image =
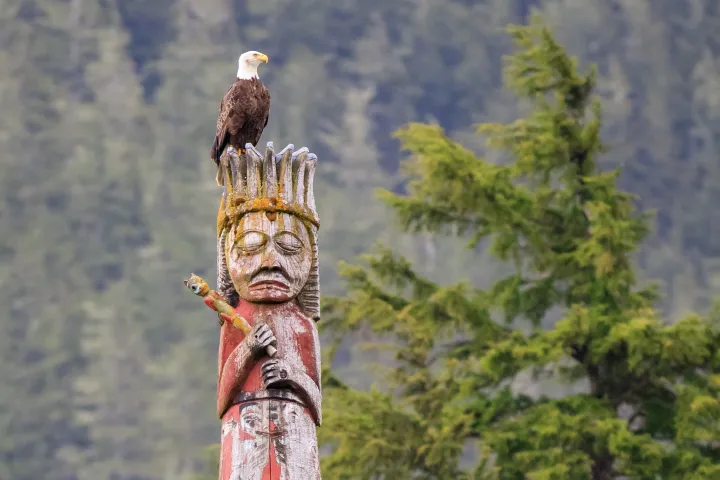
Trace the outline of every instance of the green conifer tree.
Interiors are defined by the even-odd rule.
[[[513,266],[513,273],[481,291],[464,282],[445,287],[418,276],[408,261],[383,248],[365,257],[367,266],[341,266],[350,293],[344,298],[326,299],[325,328],[339,339],[350,331],[369,326],[375,333],[391,335],[396,345],[395,362],[388,375],[387,387],[358,392],[327,371],[325,375],[325,420],[319,434],[332,453],[323,459],[323,476],[335,479],[385,478],[542,480],[677,479],[720,478],[720,308],[705,318],[690,316],[672,325],[665,324],[654,308],[659,296],[655,288],[638,285],[632,258],[649,229],[647,215],[634,212],[632,196],[616,189],[619,170],[603,171],[598,161],[604,147],[599,137],[601,108],[593,93],[596,72],[580,74],[575,62],[536,17],[528,26],[510,26],[517,51],[506,59],[506,82],[530,108],[529,115],[508,125],[481,125],[478,132],[488,135],[488,147],[504,152],[512,161],[494,165],[447,138],[440,127],[412,123],[397,134],[412,157],[404,164],[409,180],[407,196],[383,191],[380,196],[396,211],[405,230],[468,236],[470,248],[488,245],[495,256]],[[576,393],[559,398],[518,393],[516,379],[521,372],[574,385]],[[551,313],[561,317],[550,330],[538,327]],[[469,466],[465,460],[473,447],[478,461]]]

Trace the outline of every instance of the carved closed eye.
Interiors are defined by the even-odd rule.
[[[245,255],[251,255],[259,252],[264,247],[268,240],[268,236],[263,233],[258,231],[245,231],[239,237],[235,243],[240,252]]]
[[[290,255],[298,253],[303,249],[303,242],[294,234],[290,232],[286,231],[278,234],[274,237],[274,241],[280,251],[286,254]]]

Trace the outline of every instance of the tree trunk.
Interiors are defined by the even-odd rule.
[[[592,468],[592,480],[613,480],[614,478],[613,464],[614,460],[613,456],[609,455],[605,455],[598,457],[594,457],[593,461],[594,460]]]

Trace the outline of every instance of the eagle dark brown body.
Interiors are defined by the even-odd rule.
[[[268,121],[270,106],[270,93],[258,77],[247,79],[237,79],[226,93],[221,102],[216,127],[216,135],[210,153],[211,157],[219,167],[221,157],[227,145],[232,145],[239,153],[243,151],[247,143],[256,146]],[[223,184],[222,175],[218,175],[217,180],[219,185]]]

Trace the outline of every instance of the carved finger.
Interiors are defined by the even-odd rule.
[[[255,334],[255,343],[258,345],[262,344],[263,340],[265,340],[266,339],[268,335],[266,331],[265,333],[263,333]]]
[[[261,368],[261,373],[262,375],[266,375],[278,369],[278,368],[277,364],[266,364]]]
[[[270,346],[275,344],[276,343],[274,337],[270,337],[272,338],[269,338],[259,344],[260,348],[265,349]]]
[[[267,362],[262,366],[261,371],[263,375],[277,368],[277,362],[275,361],[271,361]]]
[[[266,377],[264,377],[264,384],[267,386],[280,380],[279,376],[275,375],[270,375]]]
[[[272,332],[266,331],[264,331],[259,334],[255,336],[256,343],[258,344],[262,344],[268,340],[266,339],[273,337]]]
[[[256,324],[253,330],[253,333],[256,337],[260,335],[265,332],[270,331],[268,325],[264,323]]]

